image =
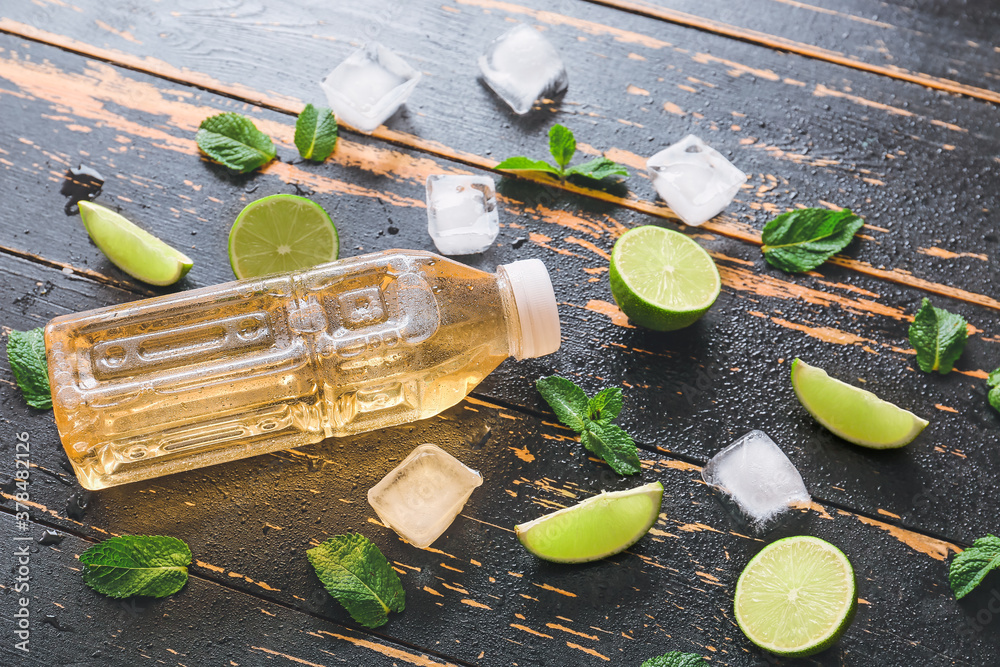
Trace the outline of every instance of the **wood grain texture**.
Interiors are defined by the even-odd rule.
[[[646,455],[640,479],[621,479],[590,458],[563,430],[487,402],[472,400],[436,418],[398,428],[208,468],[90,494],[88,510],[71,519],[66,510],[77,488],[60,463],[62,452],[40,448],[33,494],[32,514],[41,521],[95,540],[114,534],[156,530],[187,540],[195,556],[194,576],[349,627],[349,617],[322,590],[305,557],[304,550],[337,533],[358,530],[374,540],[398,570],[407,593],[407,608],[377,632],[388,641],[426,647],[446,660],[481,665],[633,665],[673,648],[711,656],[713,664],[747,667],[768,661],[738,632],[731,611],[733,585],[745,562],[765,544],[729,517],[700,480],[698,467],[672,458]],[[867,657],[890,652],[902,665],[986,664],[1000,647],[1000,625],[971,626],[989,597],[956,604],[946,584],[947,559],[958,550],[955,545],[833,508],[817,505],[767,537],[806,533],[832,540],[847,552],[858,573],[861,610],[850,632],[837,647],[806,664],[872,664]],[[520,546],[511,530],[514,525],[604,490],[622,489],[656,479],[667,487],[660,520],[646,538],[619,556],[583,566],[559,566],[538,561]],[[432,440],[483,473],[485,481],[444,536],[428,550],[415,550],[378,523],[364,493],[415,444]],[[35,442],[46,443],[55,437],[48,415],[15,408],[11,388],[3,385],[0,396],[12,409],[10,423],[0,425],[0,435],[9,442],[15,429],[28,430]],[[286,637],[266,645],[272,650],[296,655],[297,639]]]
[[[589,0],[609,7],[639,13],[683,25],[828,62],[994,103],[1000,103],[1000,63],[994,37],[1000,26],[1000,15],[994,3],[986,1],[953,3],[835,1],[763,0],[742,3],[648,0]]]
[[[564,122],[579,133],[588,151],[601,151],[638,169],[653,151],[691,131],[704,135],[754,178],[728,213],[707,226],[711,231],[756,243],[765,220],[790,207],[810,205],[849,206],[863,215],[871,226],[840,262],[854,271],[997,308],[1000,303],[983,285],[996,277],[995,190],[988,187],[1000,167],[1000,108],[912,85],[594,5],[551,1],[526,5],[496,0],[457,0],[444,4],[305,5],[272,14],[255,4],[204,6],[193,12],[138,11],[130,5],[103,4],[100,11],[135,39],[130,41],[79,19],[76,11],[20,5],[0,27],[266,106],[293,112],[322,96],[316,82],[365,38],[405,45],[400,52],[427,74],[406,108],[376,136],[484,168],[511,154],[544,154],[543,130],[553,121]],[[555,42],[569,64],[571,84],[566,98],[524,118],[513,118],[476,79],[475,59],[485,39],[518,20],[538,26]],[[673,218],[642,175],[635,176],[626,195],[590,194],[651,216]],[[254,86],[248,86],[249,72],[231,44],[252,43],[260,57],[253,69]],[[225,35],[226,41],[206,42],[197,35]],[[955,235],[956,220],[968,234]],[[942,180],[942,170],[957,176]]]
[[[681,227],[713,253],[723,277],[723,295],[702,322],[683,332],[658,334],[631,327],[607,288],[607,259],[616,237],[641,223],[679,227],[642,175],[629,180],[630,191],[583,190],[514,179],[499,181],[502,233],[490,251],[466,261],[485,270],[516,259],[541,258],[552,271],[565,335],[561,352],[543,359],[503,364],[459,407],[424,422],[80,496],[49,414],[25,407],[5,364],[0,364],[0,458],[12,460],[13,433],[28,431],[35,445],[31,488],[35,529],[50,525],[72,533],[57,549],[36,546],[39,608],[62,605],[54,622],[37,624],[41,664],[166,664],[633,665],[669,650],[695,651],[719,665],[991,665],[1000,653],[1000,624],[990,606],[1000,586],[992,577],[973,596],[956,603],[947,585],[947,560],[981,534],[996,531],[999,416],[985,401],[984,376],[997,365],[1000,322],[996,266],[1000,115],[981,95],[952,96],[895,78],[798,55],[591,2],[470,0],[414,3],[157,3],[18,1],[0,8],[0,67],[0,309],[3,327],[28,329],[61,314],[162,293],[122,274],[91,244],[60,194],[67,168],[87,163],[108,178],[99,199],[194,257],[195,269],[174,290],[230,280],[225,241],[230,223],[246,202],[276,192],[299,192],[323,205],[339,224],[343,257],[391,247],[433,248],[426,234],[423,183],[430,173],[484,173],[508,153],[543,154],[545,129],[557,120],[576,130],[586,153],[602,152],[640,171],[644,156],[688,132],[702,134],[752,176],[728,213],[700,230]],[[859,572],[860,612],[848,636],[833,649],[807,661],[776,661],[748,644],[732,620],[732,588],[744,564],[765,544],[725,512],[699,477],[699,464],[750,427],[769,432],[798,466],[817,502],[764,539],[809,532],[843,547]],[[292,144],[293,112],[322,96],[315,82],[365,38],[385,41],[426,73],[410,104],[370,139],[346,130],[334,157],[320,166],[300,161]],[[555,566],[535,560],[516,542],[511,526],[603,490],[623,489],[658,479],[667,487],[662,514],[652,533],[623,555],[582,567]],[[378,522],[364,494],[415,445],[438,442],[487,478],[453,526],[430,550],[415,550]],[[793,399],[788,364],[796,354],[931,419],[931,428],[902,452],[872,452],[849,446],[817,426]],[[93,540],[152,529],[188,540],[195,555],[192,581],[178,596],[129,610],[84,588],[74,558]],[[330,535],[362,531],[385,551],[407,589],[407,610],[373,633],[359,629],[321,587],[303,553]],[[570,93],[525,118],[514,118],[475,79],[474,59],[486,40],[518,20],[538,26],[556,43],[570,67]],[[627,481],[587,455],[570,432],[558,426],[531,385],[550,371],[570,376],[590,392],[616,384],[627,392],[622,424],[639,442],[645,470]],[[772,214],[799,205],[852,206],[870,223],[846,253],[808,275],[788,276],[768,267],[759,254],[759,229]],[[939,26],[930,8],[906,1],[878,10],[912,16],[909,37],[887,42],[879,57],[907,60],[899,67],[989,90],[991,80],[986,47],[958,46],[968,22],[940,28],[948,49],[922,48],[917,26]],[[280,159],[257,174],[237,176],[199,157],[192,137],[200,120],[221,110],[244,112],[276,140]],[[972,324],[970,344],[955,373],[943,378],[917,372],[905,330],[922,297],[928,295]],[[717,11],[719,21],[779,38],[798,27],[803,12],[866,26],[843,49],[901,31],[855,20],[872,10],[854,3],[827,12],[777,0]],[[8,469],[0,464],[0,535],[11,535],[12,487]],[[761,27],[752,7],[781,4],[780,20]],[[989,29],[990,7],[966,2],[962,11]],[[12,596],[4,589],[0,616],[9,620]],[[828,48],[804,28],[792,37]],[[947,51],[955,72],[936,71]],[[17,660],[4,645],[0,664]]]
[[[13,614],[19,607],[14,600],[26,594],[31,622],[27,654],[17,650],[7,640],[0,645],[0,661],[5,665],[36,665],[43,667],[71,665],[132,665],[139,664],[206,665],[363,665],[367,667],[443,667],[454,664],[403,645],[396,645],[276,603],[192,575],[180,593],[164,599],[141,597],[113,599],[94,593],[81,582],[79,555],[94,542],[68,534],[55,546],[30,545],[28,591],[16,594],[8,588],[3,594],[4,633],[13,637]],[[34,524],[29,531],[18,531],[13,515],[0,511],[0,537],[6,545],[21,546],[14,538],[27,536],[35,541],[45,528]]]
[[[993,528],[992,516],[978,509],[999,507],[988,483],[998,469],[997,417],[985,400],[983,379],[999,357],[997,315],[991,310],[943,299],[935,302],[963,314],[976,329],[956,374],[932,377],[916,372],[906,327],[923,296],[918,290],[897,288],[829,264],[811,276],[789,277],[765,265],[757,248],[720,235],[699,233],[696,237],[718,260],[724,283],[722,298],[703,320],[687,331],[665,335],[632,328],[614,303],[607,285],[607,258],[615,239],[626,229],[648,222],[636,212],[518,181],[502,181],[502,233],[494,247],[471,262],[483,269],[530,256],[544,260],[552,272],[566,335],[562,351],[550,358],[505,364],[478,388],[479,395],[540,414],[547,410],[531,385],[536,377],[553,372],[568,374],[592,392],[613,383],[625,388],[630,407],[622,421],[643,446],[701,463],[746,429],[763,428],[788,447],[816,497],[875,517],[881,509],[901,518],[890,520],[965,544]],[[396,246],[434,250],[426,231],[422,181],[432,172],[470,171],[466,166],[353,136],[344,137],[330,162],[316,166],[293,159],[291,118],[259,110],[34,44],[0,53],[0,75],[25,83],[0,99],[9,120],[10,149],[0,167],[20,196],[11,201],[11,215],[0,223],[6,252],[134,291],[115,297],[120,301],[154,293],[114,268],[88,240],[75,217],[66,217],[59,192],[66,168],[84,160],[109,178],[98,201],[112,206],[193,257],[196,267],[174,290],[232,280],[225,249],[229,223],[250,200],[278,192],[303,192],[327,208],[338,222],[344,256]],[[872,453],[845,445],[817,426],[796,403],[787,380],[788,362],[798,355],[848,381],[857,382],[933,421],[923,438],[901,453]],[[236,176],[198,157],[192,136],[201,119],[224,108],[247,113],[278,142],[282,159],[256,175]],[[9,311],[24,310],[45,279],[37,277],[10,294]],[[69,300],[59,309],[14,328],[37,326],[56,314],[109,303]],[[54,100],[39,91],[63,91]],[[44,224],[19,224],[40,217]]]

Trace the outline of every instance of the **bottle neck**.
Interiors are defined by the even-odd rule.
[[[560,325],[556,300],[548,271],[540,260],[530,259],[499,266],[497,272],[497,281],[503,300],[508,330],[508,352],[518,360],[543,356],[555,352],[560,347]]]
[[[503,266],[498,266],[495,274],[498,290],[500,292],[506,328],[506,338],[508,345],[508,355],[519,360],[523,359],[522,331],[521,324],[514,293],[508,274]]]

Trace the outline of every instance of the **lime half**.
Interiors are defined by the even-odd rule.
[[[661,482],[656,482],[625,491],[605,493],[589,498],[576,505],[555,512],[526,523],[515,526],[515,531],[522,544],[532,553],[542,559],[556,562],[575,563],[594,561],[623,551],[636,542],[653,526],[658,517],[664,490]]]
[[[817,421],[836,435],[855,444],[874,449],[885,449],[902,447],[911,442],[928,425],[928,421],[878,397],[872,393],[830,377],[824,370],[809,365],[797,358],[792,362],[791,381],[798,400]]]
[[[112,263],[130,275],[146,283],[162,286],[174,284],[193,267],[193,260],[143,229],[137,226],[118,213],[103,206],[86,201],[79,201],[78,205],[84,227],[93,241]]]
[[[610,265],[610,286],[615,301],[633,323],[651,329],[665,331],[686,327],[698,320],[711,306],[719,295],[721,283],[718,269],[709,254],[692,239],[678,232],[654,226],[642,226],[629,231],[619,238],[613,249]]]
[[[229,257],[234,274],[241,279],[306,268],[338,259],[339,239],[334,223],[322,207],[306,198],[288,194],[278,194],[256,200],[245,207],[235,221],[229,235]]]
[[[743,633],[757,646],[774,654],[786,656],[807,656],[823,650],[834,644],[851,623],[857,606],[856,576],[844,552],[828,542],[811,536],[796,536],[782,539],[767,546],[750,561],[740,576],[736,586],[734,607],[736,619]]]

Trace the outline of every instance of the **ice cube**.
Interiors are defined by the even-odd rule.
[[[518,114],[526,114],[537,100],[543,96],[551,97],[566,90],[568,82],[565,66],[554,46],[538,31],[524,24],[519,24],[492,41],[478,61],[485,83]]]
[[[778,446],[763,431],[753,430],[741,437],[710,459],[702,471],[704,481],[722,491],[742,512],[754,527],[762,529],[795,504],[810,502],[810,497],[799,472]]]
[[[369,42],[352,54],[332,71],[321,83],[331,107],[338,119],[363,133],[371,133],[397,111],[406,102],[422,75],[388,48],[376,42]]]
[[[647,160],[647,171],[658,194],[687,225],[699,226],[721,212],[729,205],[748,177],[718,152],[694,135],[688,135],[678,142],[659,152]]]
[[[496,205],[494,180],[488,176],[430,175],[426,182],[426,196],[428,220],[428,231],[439,251],[446,255],[463,255],[483,252],[491,246],[499,232],[498,210]]]
[[[368,491],[369,502],[381,520],[409,543],[419,548],[427,548],[448,528],[462,509],[474,489],[482,484],[482,475],[462,464],[459,460],[433,444],[422,444],[415,449],[377,484]]]

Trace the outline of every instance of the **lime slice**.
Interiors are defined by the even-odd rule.
[[[809,365],[797,358],[792,362],[791,381],[798,400],[815,419],[836,435],[855,444],[874,449],[885,449],[902,447],[909,443],[928,425],[928,421],[877,397],[872,393],[830,377],[824,370]]]
[[[286,194],[279,194],[262,198],[247,205],[238,216],[229,234],[229,257],[234,274],[241,279],[306,268],[338,259],[339,239],[334,223],[321,206],[303,197]]]
[[[575,505],[549,514],[529,522],[515,526],[515,531],[522,544],[532,553],[542,559],[556,562],[575,563],[594,561],[623,551],[644,536],[657,520],[664,490],[659,481],[629,490],[600,494]]]
[[[651,329],[665,331],[686,327],[698,320],[715,301],[719,294],[721,282],[715,263],[705,250],[690,238],[677,232],[654,226],[643,226],[634,229],[621,236],[614,246],[610,263],[610,286],[615,301],[633,323]]]
[[[767,546],[750,561],[740,576],[736,586],[734,606],[736,619],[742,631],[754,645],[775,654],[794,657],[811,655],[827,648],[836,642],[852,621],[857,604],[856,582],[853,568],[844,553],[832,544],[812,536],[795,536],[779,540]]]
[[[112,263],[133,277],[150,284],[164,286],[174,284],[192,268],[194,262],[185,255],[151,234],[132,223],[118,213],[103,206],[86,201],[79,201],[78,205],[84,227],[93,241]]]

